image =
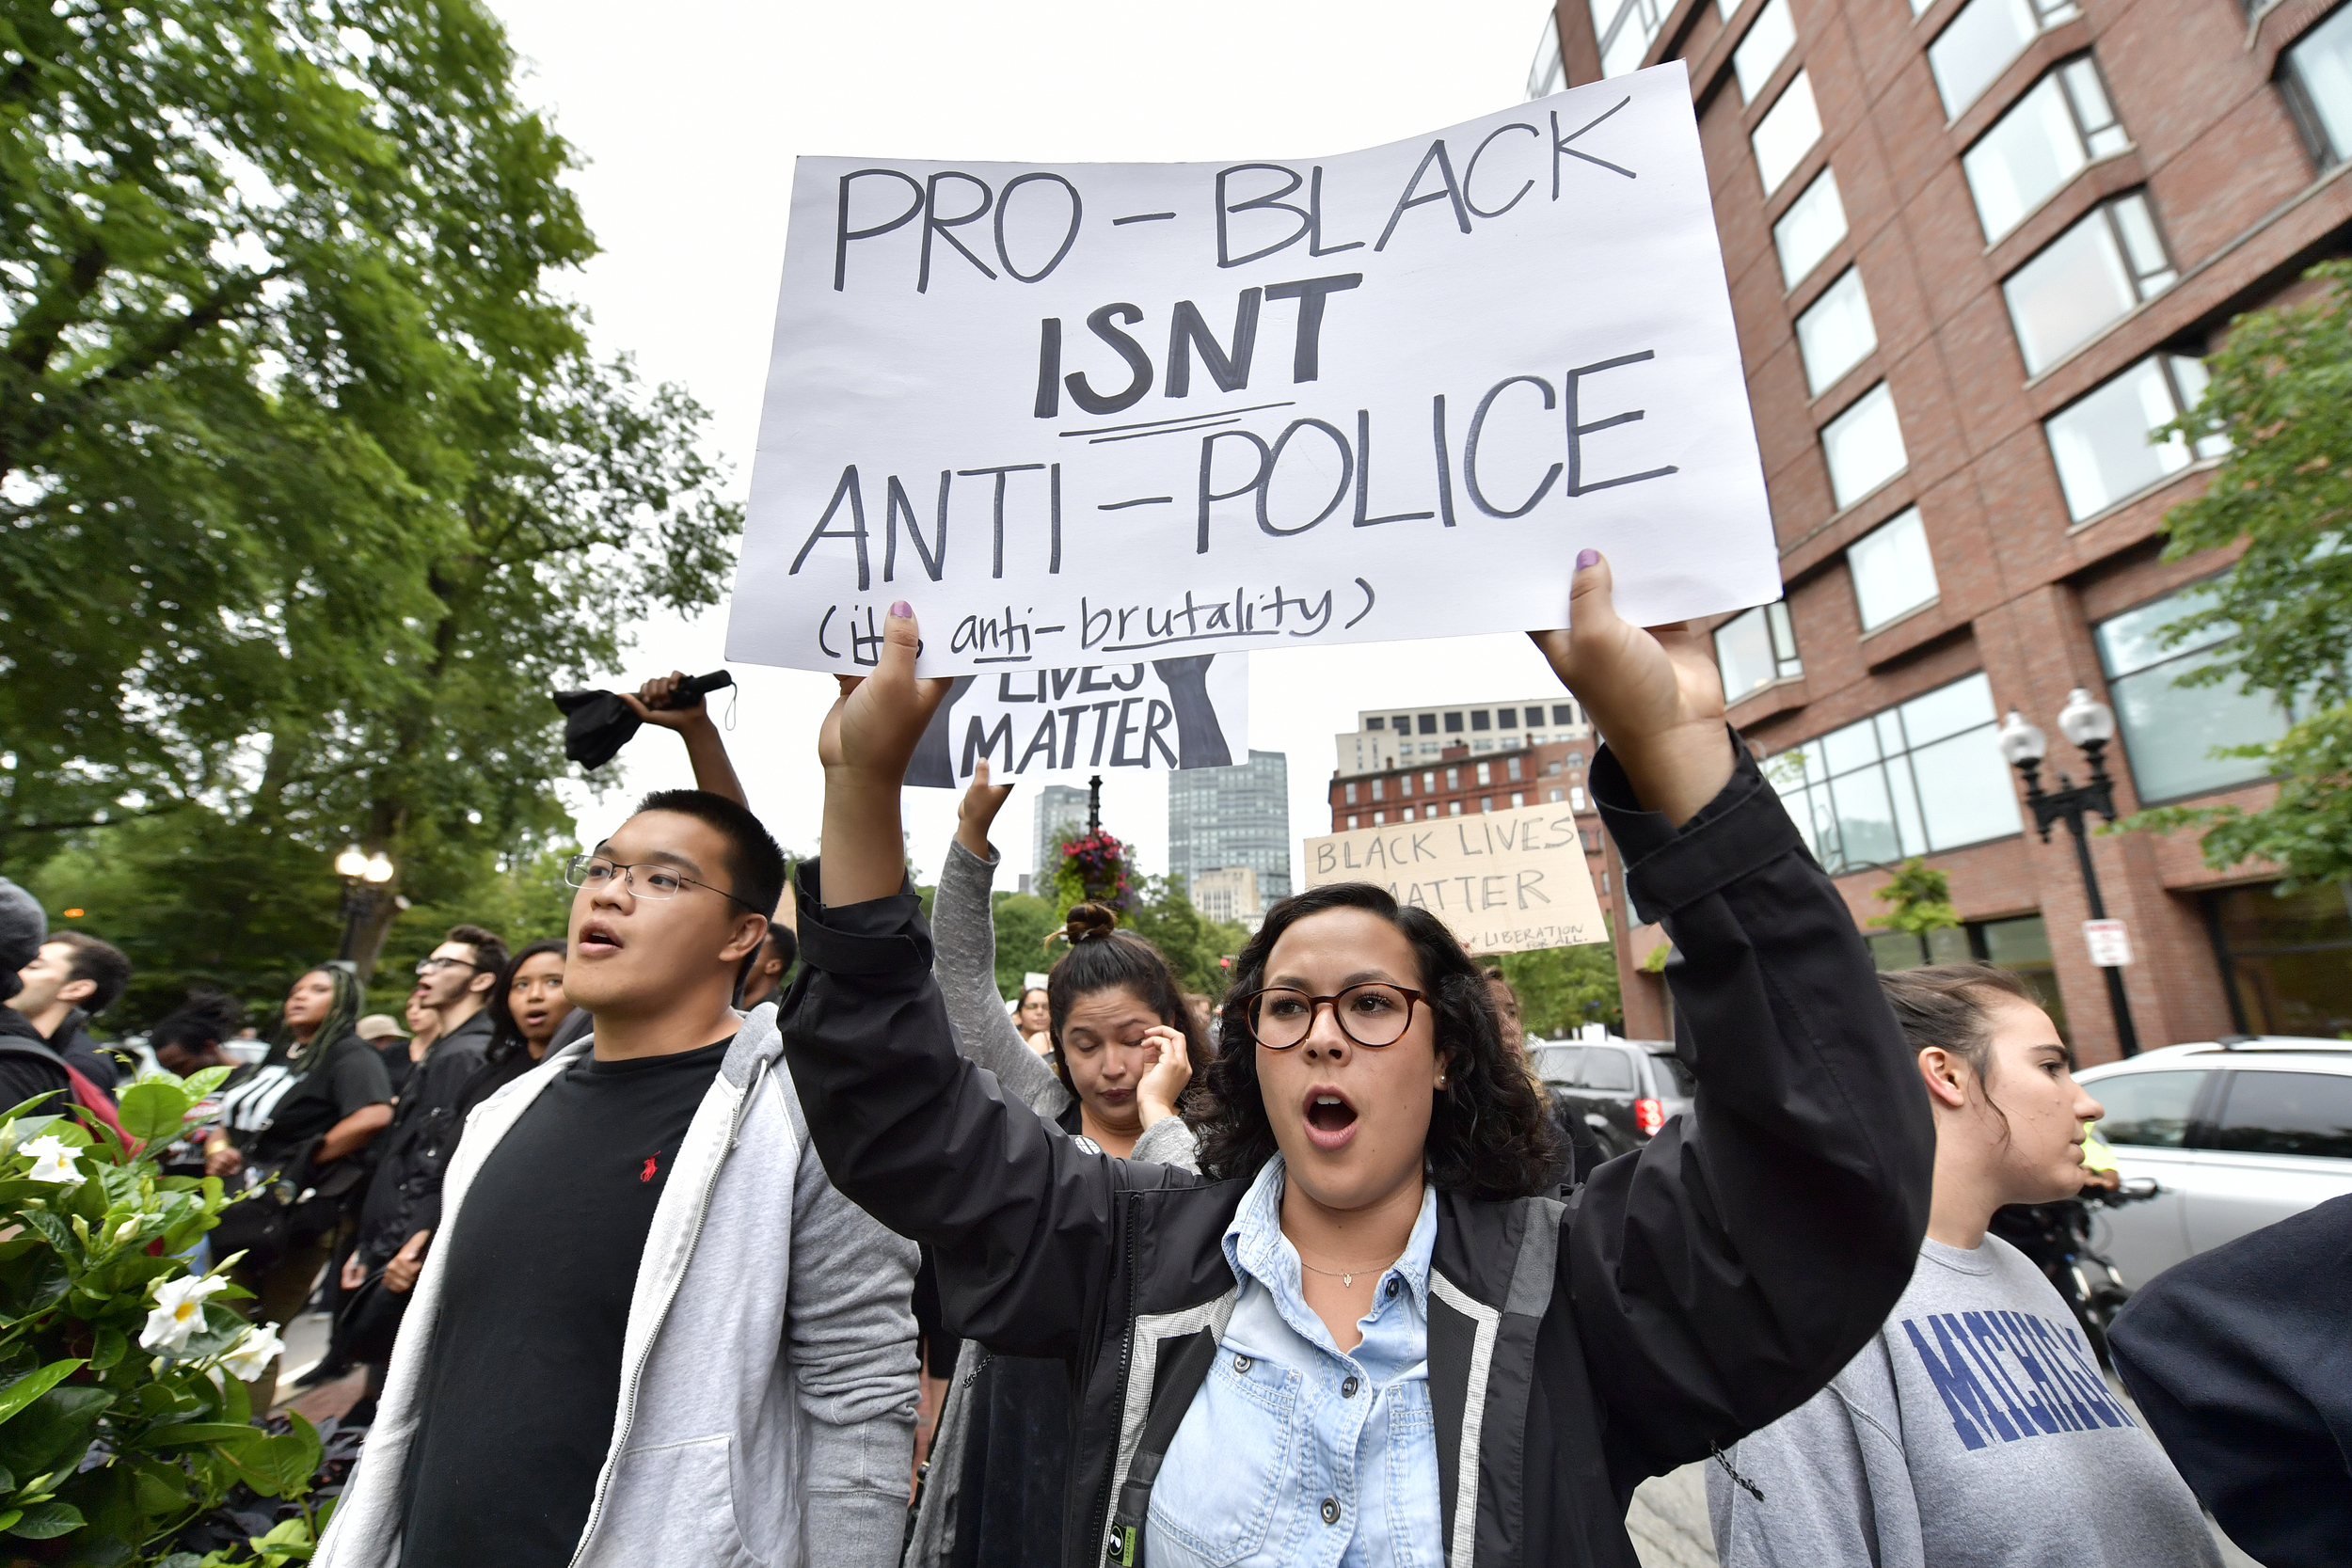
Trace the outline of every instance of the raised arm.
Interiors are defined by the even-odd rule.
[[[681,699],[677,689],[687,677],[682,671],[673,671],[670,675],[644,681],[637,694],[621,693],[621,698],[641,721],[678,732],[685,742],[697,788],[725,797],[748,807],[748,801],[715,723],[710,719],[705,700],[698,695]]]
[[[1637,629],[1613,612],[1606,565],[1587,563],[1577,574],[1569,631],[1537,639],[1608,741],[1592,770],[1592,788],[1625,862],[1628,893],[1644,916],[1662,922],[1679,958],[1668,968],[1682,1053],[1700,1080],[1695,1112],[1662,1130],[1637,1156],[1605,1164],[1583,1189],[1561,1258],[1593,1384],[1612,1406],[1611,1462],[1621,1485],[1698,1457],[1797,1406],[1830,1380],[1877,1331],[1908,1281],[1926,1224],[1934,1133],[1913,1064],[1850,912],[1723,716],[1722,689],[1699,639],[1688,626]]]
[[[965,1055],[995,1073],[1008,1092],[1048,1119],[1063,1114],[1073,1098],[1050,1065],[1027,1046],[1005,1010],[995,981],[995,949],[992,900],[993,877],[1001,859],[988,839],[988,829],[1011,786],[992,786],[983,758],[960,809],[959,828],[949,846],[932,903],[934,970],[949,1017]]]
[[[952,1330],[1008,1354],[1073,1356],[1096,1313],[1115,1239],[1115,1201],[1121,1191],[1186,1181],[1170,1167],[1086,1153],[956,1052],[932,963],[932,943],[904,874],[898,793],[907,762],[945,684],[914,680],[914,623],[902,606],[894,606],[879,669],[863,682],[847,681],[819,740],[826,775],[823,858],[800,866],[797,882],[802,967],[781,1007],[786,1052],[816,1148],[836,1188],[893,1230],[933,1246]]]

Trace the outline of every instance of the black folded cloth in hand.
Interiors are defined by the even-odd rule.
[[[598,689],[558,691],[551,695],[555,704],[566,716],[564,741],[566,757],[591,770],[606,764],[634,736],[643,723],[621,697],[608,690]],[[690,702],[734,684],[731,673],[723,669],[680,682],[672,701],[679,703]]]

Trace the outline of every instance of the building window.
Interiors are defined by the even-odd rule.
[[[1475,773],[1476,783],[1481,785],[1486,785],[1492,783],[1490,763],[1482,761],[1475,765]]]
[[[1581,811],[1589,809],[1585,791],[1581,785],[1570,788],[1570,802],[1574,810]]]
[[[2352,883],[2313,886],[2284,897],[2277,896],[2273,883],[2237,888],[2207,895],[2205,907],[2239,1028],[2250,1032],[2342,1038],[2352,1032]]]
[[[1522,759],[1516,755],[1506,760],[1507,775],[1511,782],[1519,782],[1522,777]]]
[[[2290,104],[2322,166],[2329,166],[2352,156],[2352,8],[2341,8],[2285,51],[2281,80]]]
[[[1573,705],[1565,704],[1556,704],[1551,705],[1551,722],[1556,726],[1573,726],[1577,721]]]
[[[2098,206],[2003,283],[2003,290],[2027,373],[2036,375],[2145,300],[2169,287],[2176,279],[2143,195],[2136,191]]]
[[[1865,937],[1879,971],[1896,971],[1930,965],[1979,963],[2012,973],[2022,980],[2034,1000],[2051,1018],[2062,1038],[2068,1038],[2063,1004],[2058,987],[2046,927],[2042,916],[2036,914],[1972,923],[1922,934],[1891,931]]]
[[[1490,716],[1487,710],[1474,710],[1470,715],[1470,723],[1471,731],[1484,732],[1490,729]]]
[[[1399,776],[1399,797],[1408,799],[1413,796],[1413,780],[1411,775],[1408,773]]]
[[[1443,715],[1445,734],[1460,734],[1464,728],[1462,713],[1458,712],[1450,712]]]
[[[1435,734],[1437,716],[1432,713],[1424,713],[1417,716],[1416,733],[1423,736]]]
[[[2014,782],[1994,740],[1996,715],[1987,678],[1979,672],[1778,754],[1764,767],[1799,830],[1825,867],[1836,873],[2015,834],[2021,831]]]
[[[1584,764],[1584,756],[1580,751],[1572,751],[1566,753],[1565,760],[1566,766],[1572,768],[1581,768]]]
[[[1956,119],[2040,34],[2081,14],[2072,0],[1971,0],[1929,47],[1927,55],[1948,120]]]
[[[2233,678],[2219,685],[2181,687],[2178,679],[2217,661],[2219,646],[2235,634],[2229,625],[2201,627],[2175,643],[2162,636],[2165,626],[2213,602],[2211,584],[2198,584],[2101,622],[2094,635],[2136,788],[2143,802],[2178,799],[2265,778],[2268,768],[2261,758],[2213,756],[2214,749],[2271,741],[2282,735],[2288,721],[2274,702]]]
[[[1437,792],[1437,774],[1433,771],[1426,771],[1422,775],[1422,793],[1427,794],[1433,794]]]
[[[2142,360],[2045,421],[2044,428],[2072,518],[2088,518],[2184,469],[2192,460],[2188,447],[2176,434],[2158,445],[2150,442],[2151,432],[2175,419],[2201,397],[2207,378],[2200,360],[2164,354]],[[2210,435],[2197,442],[2197,456],[2216,459],[2228,451],[2226,438]]]
[[[1489,752],[1494,749],[1494,742],[1490,739],[1482,738],[1474,740],[1471,744],[1470,750],[1479,752]]]
[[[1840,511],[1879,487],[1907,467],[1907,456],[1891,392],[1882,381],[1846,408],[1821,431],[1820,440],[1829,469],[1835,505]]]
[[[2086,55],[2044,75],[1962,159],[1988,244],[2006,234],[2091,161],[2122,150],[2130,143],[2113,112],[2092,60]]]
[[[1384,786],[1385,781],[1376,778],[1371,781],[1370,797],[1373,801],[1381,801],[1384,798]]]
[[[1511,730],[1518,727],[1518,711],[1514,706],[1495,709],[1497,728],[1503,730]]]
[[[1820,138],[1821,126],[1808,74],[1801,70],[1752,134],[1751,140],[1765,197],[1770,198]]]
[[[1849,569],[1860,612],[1862,629],[1867,633],[1938,597],[1938,586],[1918,508],[1912,506],[1856,543],[1847,550]]]
[[[1449,791],[1461,789],[1461,769],[1457,767],[1450,767],[1445,770],[1446,778],[1446,787]]]
[[[1510,797],[1510,804],[1513,809],[1520,808],[1524,803],[1524,794],[1520,792],[1513,792]]]
[[[1733,54],[1733,65],[1744,103],[1752,103],[1793,47],[1795,37],[1788,0],[1771,0],[1750,27]]]
[[[1639,68],[1663,20],[1664,7],[1662,0],[1589,0],[1605,78],[1621,75]]]
[[[1448,815],[1457,816],[1462,814],[1462,802],[1457,799],[1447,803]]]
[[[1385,813],[1381,811],[1374,811],[1372,815],[1373,825],[1376,827],[1385,824]]]
[[[1538,47],[1531,67],[1527,86],[1527,98],[1531,101],[1551,95],[1565,89],[1566,83],[1556,16],[1548,8],[1544,15]]]
[[[1716,628],[1713,635],[1716,658],[1728,700],[1735,701],[1779,679],[1793,678],[1804,673],[1785,601],[1778,601],[1750,610]]]
[[[1546,799],[1548,802],[1556,803],[1562,801],[1565,798],[1565,791],[1557,787],[1547,790]]]
[[[1482,813],[1491,813],[1493,809],[1493,799],[1490,795],[1480,798],[1480,809]]]
[[[1355,831],[1359,825],[1359,816],[1351,815],[1346,817],[1346,826],[1349,831]]]
[[[1793,289],[1847,236],[1848,225],[1834,170],[1825,166],[1773,225],[1774,242],[1787,289]]]
[[[1358,803],[1358,785],[1354,783],[1347,783],[1343,787],[1345,804],[1353,805]]]
[[[1851,266],[1797,319],[1796,330],[1810,391],[1818,397],[1868,355],[1878,346],[1874,324],[1858,269]]]
[[[1384,721],[1382,717],[1370,717],[1366,721],[1366,731],[1371,732],[1378,732],[1384,730]]]
[[[1401,820],[1407,824],[1415,820],[1414,808],[1408,806],[1404,808],[1401,814]]]

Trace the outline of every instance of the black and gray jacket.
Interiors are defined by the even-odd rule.
[[[1678,830],[1639,808],[1606,749],[1592,777],[1641,908],[1661,918],[1682,958],[1672,973],[1685,1054],[1701,1083],[1696,1112],[1594,1174],[1573,1205],[1439,1194],[1428,1348],[1448,1568],[1567,1564],[1635,1568],[1622,1517],[1635,1485],[1772,1420],[1817,1392],[1878,1330],[1908,1281],[1928,1212],[1933,1134],[1913,1063],[1850,914],[1750,760],[1712,803]],[[838,1188],[893,1228],[933,1247],[948,1327],[1005,1354],[1057,1357],[1070,1366],[1075,1404],[1063,1538],[1067,1565],[1148,1561],[1148,1549],[1113,1526],[1144,1518],[1146,1475],[1129,1473],[1147,1426],[1166,1432],[1193,1398],[1237,1291],[1220,1242],[1248,1184],[1087,1153],[957,1053],[930,964],[930,940],[913,894],[827,911],[816,862],[800,872],[801,974],[784,1004],[786,1053],[819,1156]]]

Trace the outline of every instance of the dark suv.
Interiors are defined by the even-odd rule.
[[[1697,1084],[1691,1070],[1675,1056],[1672,1041],[1623,1039],[1613,1036],[1598,1039],[1534,1043],[1530,1052],[1539,1078],[1559,1092],[1570,1113],[1580,1116],[1608,1158],[1639,1148],[1673,1117],[1692,1109]]]

